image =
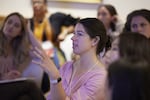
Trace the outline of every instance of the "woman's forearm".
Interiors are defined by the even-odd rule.
[[[62,84],[61,80],[60,82],[55,84],[50,82],[51,83],[50,86],[51,87],[50,92],[50,98],[53,100],[65,100],[66,96],[65,92],[62,85]],[[57,80],[60,76],[59,72],[58,71],[58,69],[55,73],[55,71],[51,72],[49,72],[50,77],[49,75],[50,79],[51,80]]]
[[[57,80],[60,76],[59,72],[52,60],[50,60],[50,59],[46,54],[44,50],[42,48],[40,44],[34,36],[31,30],[30,31],[30,27],[28,30],[29,34],[29,38],[32,46],[34,47],[35,51],[38,51],[35,55],[41,59],[41,62],[32,61],[35,63],[41,66],[44,70],[44,71],[48,73],[50,80]],[[51,86],[50,89],[50,98],[51,98],[50,100],[65,100],[66,95],[64,90],[62,86],[62,83],[61,82],[54,84],[50,82],[51,83],[50,86]],[[48,98],[46,99],[49,100]],[[42,65],[41,63],[42,61]]]

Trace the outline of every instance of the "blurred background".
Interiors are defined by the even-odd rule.
[[[60,2],[57,0],[48,0],[48,6],[49,14],[60,11],[66,13],[70,14],[75,17],[81,17],[79,18],[90,17],[96,17],[97,15],[97,8],[99,4],[100,3],[86,3],[68,2]],[[5,15],[4,16],[10,13],[15,11],[19,12],[24,15],[24,16],[28,18],[32,17],[33,13],[32,11],[31,0],[0,0],[0,14],[1,16]],[[127,14],[135,9],[146,8],[146,9],[150,9],[150,5],[149,7],[150,1],[148,0],[103,0],[102,3],[107,3],[111,4],[115,6],[118,12],[118,13],[123,20],[125,20]]]

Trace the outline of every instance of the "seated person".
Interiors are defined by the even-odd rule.
[[[46,73],[44,72],[42,68],[38,67],[37,66],[37,65],[31,62],[33,59],[39,61],[41,60],[36,59],[32,53],[31,54],[32,49],[31,49],[33,46],[29,38],[29,29],[27,26],[27,21],[23,16],[18,13],[11,13],[5,18],[4,22],[0,31],[0,66],[1,64],[0,71],[0,80],[10,79],[14,79],[20,77],[32,77],[39,88],[41,88],[45,93],[45,90],[49,90],[48,86],[49,86],[49,80]],[[46,86],[45,83],[45,77],[47,80],[48,85]],[[43,88],[44,87],[46,88]]]
[[[32,1],[33,13],[33,17],[29,20],[30,22],[30,24],[32,31],[37,39],[41,42],[47,41],[51,41],[52,37],[52,33],[51,26],[49,21],[49,17],[46,16],[47,12],[48,12],[47,7],[47,0],[30,0]]]
[[[124,31],[127,32],[138,32],[143,35],[144,35],[148,38],[150,38],[150,16],[149,18],[150,14],[150,10],[146,9],[139,9],[137,10],[136,10],[132,12],[129,14],[128,14],[126,23],[125,24]]]
[[[150,42],[148,38],[141,34],[136,32],[125,32],[121,34],[120,35],[120,36],[113,41],[111,47],[111,49],[106,52],[105,56],[101,59],[105,65],[106,66],[108,67],[111,63],[120,58],[125,57],[129,57],[140,58],[144,59],[148,62],[150,62],[150,55],[149,57],[150,49]]]
[[[128,58],[124,58],[117,61],[115,62],[110,65],[108,69],[108,79],[109,83],[110,95],[109,100],[150,100],[150,80],[149,67],[149,63],[143,59],[143,60]]]
[[[105,46],[107,38],[106,31],[104,26],[102,22],[95,18],[84,18],[86,19],[82,19],[76,24],[75,28],[74,35],[72,38],[73,44],[73,52],[78,55],[80,55],[80,57],[78,60],[69,62],[67,63],[62,67],[61,67],[59,71],[55,66],[55,65],[47,56],[44,51],[40,48],[38,44],[37,43],[37,47],[35,44],[34,53],[37,57],[38,58],[42,60],[42,62],[34,61],[33,59],[33,63],[40,65],[49,75],[50,79],[51,90],[47,98],[49,100],[105,100],[106,96],[106,84],[107,72],[103,64],[99,60],[97,56],[103,49]],[[32,41],[35,42],[36,44],[36,41]]]
[[[114,39],[122,32],[124,25],[123,21],[122,21],[118,15],[116,8],[112,5],[108,4],[100,4],[98,8],[97,14],[97,18],[102,21],[105,26],[107,33],[107,35],[111,37],[113,39]]]

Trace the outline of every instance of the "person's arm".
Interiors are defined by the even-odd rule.
[[[34,50],[33,52],[37,58],[39,58],[41,62],[38,62],[33,60],[32,62],[41,66],[45,71],[46,72],[47,72],[50,78],[50,80],[55,80],[59,78],[60,76],[59,72],[56,67],[54,63],[49,58],[46,54],[45,51],[44,51],[39,43],[33,35],[31,30],[30,29],[28,25],[29,38],[31,42],[32,46]],[[66,96],[66,95],[62,86],[62,83],[60,82],[56,84],[50,84],[50,88],[51,98],[53,100],[65,100]]]
[[[28,22],[27,27],[27,31],[29,36],[29,40],[32,46],[33,47],[37,47],[41,49],[42,48],[40,43],[35,37],[32,31],[30,26],[30,22]]]
[[[44,52],[38,48],[36,46],[35,49],[34,53],[40,60],[41,58],[41,62],[38,62],[33,60],[33,63],[40,65],[48,74],[50,78],[50,80],[55,80],[59,78],[60,76],[59,72],[54,64],[45,53],[46,52]],[[50,83],[50,96],[52,100],[65,100],[66,96],[65,92],[62,86],[62,83],[60,82],[56,84],[52,84],[50,81],[51,85]]]

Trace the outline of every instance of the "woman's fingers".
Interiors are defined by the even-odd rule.
[[[32,60],[33,63],[41,66],[44,67],[44,65],[42,61],[40,61]]]
[[[39,52],[34,51],[33,50],[33,54],[38,58],[41,60],[45,59],[38,53]]]
[[[49,69],[45,67],[48,67],[41,61],[32,60],[32,63],[36,64],[40,66],[41,66],[41,68],[47,72],[48,70]]]
[[[32,60],[33,63],[38,65],[42,67],[43,69],[44,70],[49,73],[51,68],[51,70],[56,70],[56,66],[55,65],[52,61],[52,59],[51,61],[49,57],[48,59],[48,56],[44,54],[42,50],[39,50],[41,49],[36,47],[34,48],[35,50],[34,49],[33,53],[36,57],[40,59],[41,60],[36,61],[38,60]]]
[[[33,51],[32,51],[35,56],[40,59],[43,60],[48,56],[43,53],[45,52],[41,52],[43,51],[38,48],[36,46]]]
[[[35,50],[41,55],[43,53],[41,49],[37,47],[35,47]]]
[[[40,62],[38,61],[32,60],[33,63],[39,65],[40,65]]]

